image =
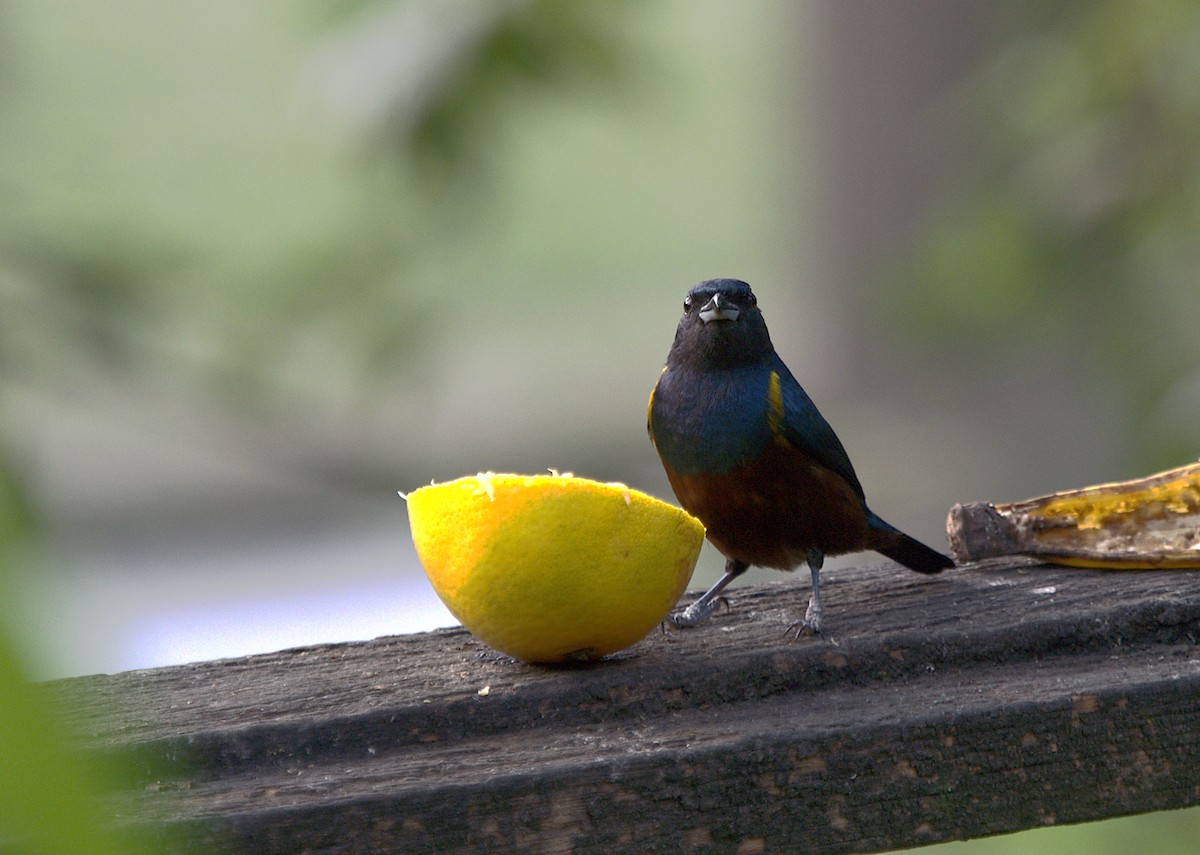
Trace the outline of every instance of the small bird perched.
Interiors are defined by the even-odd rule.
[[[705,524],[709,541],[727,558],[724,576],[698,600],[668,619],[681,628],[703,623],[716,607],[721,590],[752,565],[790,571],[806,560],[812,575],[811,599],[798,632],[822,633],[823,617],[818,576],[825,556],[873,549],[917,572],[932,574],[954,565],[952,560],[885,523],[866,506],[863,490],[840,440],[777,354],[749,284],[735,279],[717,279],[698,283],[687,294],[675,339],[648,405],[648,431],[681,506]]]

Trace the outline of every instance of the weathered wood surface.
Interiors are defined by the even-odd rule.
[[[610,662],[570,669],[535,668],[498,657],[461,631],[446,631],[68,681],[52,686],[72,699],[74,722],[100,750],[134,756],[127,790],[114,796],[114,810],[129,823],[171,830],[204,851],[404,852],[869,852],[1200,803],[1200,572],[1108,572],[1007,565],[955,569],[929,579],[888,564],[829,571],[824,590],[830,639],[792,638],[782,633],[807,600],[805,580],[781,575],[779,584],[731,589],[732,608],[698,630],[655,634]]]

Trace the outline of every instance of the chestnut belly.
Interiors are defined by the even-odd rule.
[[[669,480],[682,507],[705,523],[709,540],[726,556],[757,566],[789,570],[805,562],[805,551],[814,547],[829,556],[872,548],[865,505],[852,487],[835,473],[783,441],[775,441],[758,458],[718,475],[693,474],[684,476],[668,471]]]

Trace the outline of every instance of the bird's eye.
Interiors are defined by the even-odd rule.
[[[686,295],[683,305],[685,312],[689,310],[692,304],[692,299],[691,295]]]
[[[752,307],[757,305],[757,301],[756,297],[752,294],[748,296],[747,305]]]

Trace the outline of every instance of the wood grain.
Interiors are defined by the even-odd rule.
[[[460,629],[296,649],[260,656],[50,683],[93,749],[126,763],[125,789],[111,797],[121,820],[209,851],[348,852],[870,852],[1200,803],[1200,572],[1093,571],[996,561],[923,578],[891,563],[833,570],[823,576],[829,637],[794,639],[783,632],[808,600],[804,579],[782,576],[777,584],[731,588],[731,608],[700,629],[653,634],[630,650],[595,665],[554,669],[524,665],[494,654]]]

